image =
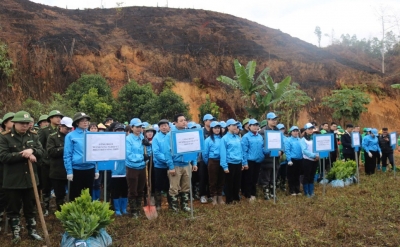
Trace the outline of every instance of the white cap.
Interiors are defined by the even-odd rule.
[[[63,117],[61,120],[60,124],[63,125],[67,126],[68,128],[72,128],[73,126],[72,127],[73,120],[71,118],[67,117]]]

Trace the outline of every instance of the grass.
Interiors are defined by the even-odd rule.
[[[385,173],[379,172],[371,176],[365,176],[362,169],[359,185],[353,185],[343,188],[326,187],[326,196],[322,195],[322,185],[316,185],[316,198],[310,199],[301,196],[286,196],[279,190],[277,204],[259,199],[251,204],[245,200],[236,205],[214,206],[210,204],[204,205],[195,202],[195,219],[189,219],[189,214],[181,213],[175,214],[163,209],[156,220],[150,221],[144,216],[136,220],[125,216],[119,217],[106,229],[113,239],[113,246],[400,246],[399,234],[400,228],[400,195],[398,191],[400,184],[400,172],[395,179],[392,173]],[[53,215],[45,218],[52,243],[57,247],[60,243],[63,230],[58,220]],[[23,230],[20,246],[43,246],[44,242],[39,243],[27,239],[27,232]],[[0,242],[11,245],[11,235],[0,234]],[[41,233],[40,223],[38,219],[38,229]]]

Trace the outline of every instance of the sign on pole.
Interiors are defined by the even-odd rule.
[[[264,133],[265,137],[264,135],[265,144],[264,146],[267,151],[270,151],[270,157],[275,157],[279,157],[279,151],[281,151],[284,149],[283,146],[283,134],[281,131],[271,130],[266,130]],[[274,203],[276,203],[276,163],[275,158],[273,158],[273,181],[274,185],[273,189],[274,197]]]
[[[355,152],[355,157],[357,168],[356,166],[357,178],[357,184],[359,184],[359,159],[358,152],[360,148],[361,144],[360,133],[358,132],[352,132],[351,135],[352,147],[354,148]]]
[[[85,136],[85,155],[84,153],[85,162],[115,161],[125,160],[126,156],[126,137],[125,132],[87,132]]]
[[[171,150],[173,155],[182,154],[199,153],[203,151],[204,147],[204,143],[203,130],[201,129],[187,129],[189,130],[184,130],[172,131],[171,134]]]
[[[334,144],[335,138],[333,133],[329,133],[327,134],[321,134],[313,135],[313,152],[319,154],[319,158],[325,158],[330,157],[329,152],[334,151]],[[326,173],[325,171],[326,163],[326,159],[323,159],[322,164],[323,162],[323,168],[322,168],[324,184],[323,185],[323,195],[325,195],[326,186],[325,177]]]

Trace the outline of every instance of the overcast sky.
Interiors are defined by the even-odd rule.
[[[383,8],[386,16],[394,15],[398,17],[400,22],[400,0],[289,0],[206,0],[91,0],[31,0],[31,1],[48,5],[71,9],[95,8],[99,7],[110,8],[116,7],[118,3],[123,2],[122,6],[156,6],[165,7],[168,2],[168,7],[177,8],[190,8],[210,10],[229,14],[251,20],[271,28],[279,29],[284,32],[310,43],[317,45],[318,40],[314,32],[316,26],[320,26],[322,33],[321,46],[325,46],[331,43],[330,37],[326,37],[324,34],[332,35],[332,30],[334,30],[334,38],[339,39],[342,34],[356,34],[358,39],[365,38],[380,37],[382,34],[382,25],[378,18]],[[393,23],[385,25],[388,27],[393,25],[393,30],[398,36],[400,31],[400,26]]]

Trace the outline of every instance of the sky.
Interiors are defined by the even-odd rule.
[[[318,46],[318,39],[314,32],[316,25],[320,27],[322,32],[321,45],[323,47],[331,44],[331,36],[338,40],[342,34],[356,35],[358,39],[378,37],[382,37],[382,21],[379,19],[383,12],[387,20],[391,16],[396,16],[399,21],[398,25],[393,21],[390,23],[385,23],[385,27],[392,29],[395,34],[400,35],[400,4],[400,0],[288,0],[249,0],[245,1],[241,0],[30,0],[33,2],[70,9],[99,8],[115,8],[119,2],[123,7],[132,6],[167,7],[176,8],[191,8],[209,10],[229,14],[247,19],[253,21],[271,28],[278,29],[292,36],[313,44]]]

